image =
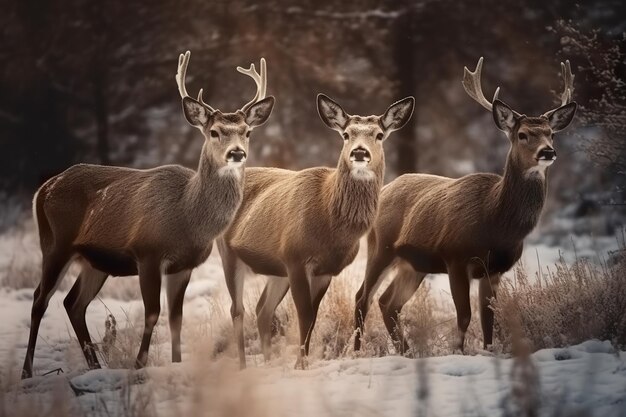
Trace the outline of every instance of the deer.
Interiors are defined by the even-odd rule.
[[[554,134],[566,128],[574,117],[577,105],[572,99],[573,78],[569,61],[560,65],[565,86],[561,98],[561,105],[537,117],[530,117],[515,111],[498,99],[499,87],[490,102],[482,93],[481,76],[483,61],[481,56],[473,73],[464,67],[463,86],[468,95],[492,113],[495,124],[508,137],[510,144],[503,175],[488,173],[473,173],[457,179],[425,174],[404,174],[385,186],[381,193],[379,211],[374,225],[367,237],[368,255],[364,280],[355,297],[355,351],[360,350],[366,316],[374,294],[386,276],[395,270],[395,277],[378,300],[383,319],[397,353],[404,354],[410,350],[398,318],[404,305],[417,290],[426,275],[432,273],[447,273],[457,317],[457,333],[452,345],[454,349],[464,352],[465,335],[471,319],[470,294],[470,280],[479,279],[479,305],[484,349],[492,346],[494,314],[489,304],[496,295],[501,276],[517,262],[522,254],[524,239],[537,225],[546,198],[548,169],[556,159],[556,152],[553,146]]]
[[[296,367],[304,367],[320,303],[332,279],[354,260],[359,248],[359,239],[367,233],[376,216],[385,167],[383,144],[392,132],[404,126],[412,115],[415,101],[411,96],[394,103],[380,116],[350,116],[339,104],[322,93],[317,96],[318,112],[324,124],[341,135],[343,144],[336,167],[317,167],[296,171],[274,168],[251,168],[247,170],[244,191],[245,198],[233,221],[217,242],[222,261],[227,286],[232,300],[231,312],[241,368],[246,366],[243,325],[244,308],[243,301],[244,277],[248,271],[268,276],[267,286],[263,292],[258,324],[265,359],[270,359],[272,317],[277,306],[290,288],[297,311],[300,347]]]
[[[58,283],[72,262],[78,262],[81,269],[78,277],[64,300],[64,306],[90,369],[101,368],[85,322],[86,309],[109,276],[138,276],[145,312],[144,331],[134,367],[139,368],[146,366],[151,337],[160,313],[160,295],[162,276],[166,277],[173,362],[181,361],[180,337],[182,322],[183,297],[193,269],[206,260],[212,249],[213,240],[229,225],[242,201],[244,185],[244,170],[251,131],[268,120],[275,102],[274,96],[266,97],[266,62],[261,59],[261,73],[257,73],[253,63],[248,70],[238,67],[238,71],[254,79],[257,87],[255,97],[236,112],[224,113],[204,103],[201,89],[196,100],[187,93],[185,81],[190,51],[179,56],[176,79],[186,121],[202,133],[204,139],[197,171],[178,165],[165,165],[150,169],[134,169],[122,167],[76,164],[45,182],[34,195],[33,208],[42,254],[42,271],[41,280],[34,292],[29,340],[21,377],[28,378],[33,376],[33,361],[40,323]]]

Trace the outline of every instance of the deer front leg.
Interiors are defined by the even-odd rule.
[[[304,361],[308,352],[307,348],[312,329],[314,314],[311,298],[310,287],[304,265],[296,265],[288,269],[288,275],[291,292],[297,312],[298,318],[300,341],[298,357],[295,367],[304,369]]]
[[[451,291],[457,314],[458,338],[453,347],[459,350],[464,353],[464,345],[465,335],[470,323],[471,319],[470,292],[470,286],[469,277],[467,273],[466,266],[462,264],[453,264],[448,266],[448,271]]]
[[[160,299],[161,279],[160,266],[158,261],[145,261],[140,263],[139,268],[139,276],[140,288],[144,305],[145,313],[145,325],[141,343],[137,357],[135,366],[138,370],[146,365],[148,358],[148,352],[154,327],[157,323],[160,312]]]
[[[166,288],[168,305],[169,321],[172,349],[172,362],[181,362],[181,334],[184,296],[186,289],[190,280],[191,270],[187,270],[174,274],[168,275],[166,281]]]
[[[484,349],[487,349],[493,342],[493,333],[494,313],[490,306],[491,299],[496,297],[496,292],[501,278],[500,274],[492,274],[494,275],[484,277],[480,279],[479,288],[479,300],[481,324],[483,335]]]

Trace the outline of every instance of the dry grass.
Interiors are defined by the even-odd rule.
[[[534,350],[545,348],[561,347],[579,343],[589,339],[610,340],[615,347],[626,348],[626,276],[626,257],[622,255],[615,266],[599,266],[587,260],[579,260],[571,266],[562,261],[551,269],[549,275],[531,282],[522,267],[516,268],[513,281],[503,280],[494,307],[497,325],[497,334],[506,351],[510,351],[512,344],[512,332],[507,323],[511,316],[519,317],[520,324],[524,337],[530,341]]]

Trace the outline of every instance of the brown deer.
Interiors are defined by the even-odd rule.
[[[317,98],[318,112],[323,122],[342,136],[344,143],[336,168],[319,167],[296,171],[272,168],[252,168],[247,170],[244,191],[245,198],[232,223],[217,242],[223,264],[226,281],[232,300],[231,312],[237,340],[241,367],[246,367],[243,334],[243,279],[248,267],[255,273],[269,276],[268,285],[263,296],[263,310],[258,319],[265,357],[269,358],[272,317],[275,309],[290,287],[298,315],[301,350],[296,365],[303,364],[303,356],[308,355],[310,339],[320,303],[330,283],[331,278],[352,262],[358,251],[360,237],[367,233],[375,219],[385,166],[383,143],[392,131],[399,129],[411,118],[415,100],[410,96],[391,105],[383,115],[365,117],[348,115],[341,106],[321,93]]]
[[[234,113],[222,113],[203,102],[201,89],[197,100],[186,94],[185,79],[190,52],[180,55],[176,78],[185,116],[188,122],[200,130],[205,139],[196,171],[175,164],[145,170],[81,164],[73,166],[44,183],[35,194],[33,208],[39,232],[42,255],[42,279],[34,293],[29,341],[23,369],[23,377],[31,377],[38,330],[50,298],[68,266],[77,259],[82,267],[79,277],[64,300],[64,304],[90,369],[100,367],[85,321],[86,308],[96,295],[109,275],[118,276],[138,275],[145,311],[145,327],[136,363],[137,368],[146,365],[152,332],[160,312],[160,292],[162,275],[167,275],[168,302],[172,340],[172,361],[180,361],[180,337],[183,295],[193,269],[207,258],[212,248],[212,242],[229,224],[240,205],[243,196],[244,168],[251,129],[266,122],[271,113],[275,98],[266,96],[266,69],[263,59],[259,75],[252,64],[250,70],[237,69],[255,79],[257,91],[254,99]]]
[[[500,275],[510,269],[522,254],[523,241],[536,225],[543,207],[547,188],[547,167],[557,159],[553,144],[554,134],[566,128],[574,117],[576,106],[571,100],[573,80],[569,63],[561,65],[565,88],[561,98],[561,106],[538,117],[528,117],[516,112],[497,98],[498,88],[491,103],[483,96],[480,79],[483,61],[481,57],[474,73],[465,68],[463,85],[467,93],[493,114],[496,126],[506,134],[511,144],[503,175],[484,173],[471,174],[458,179],[422,174],[408,174],[399,177],[384,188],[381,194],[379,213],[374,226],[368,235],[368,258],[364,281],[356,296],[355,319],[355,351],[360,349],[364,322],[373,296],[386,274],[395,267],[398,274],[379,300],[383,318],[397,351],[403,353],[409,349],[398,322],[398,314],[428,273],[448,273],[453,300],[456,308],[459,337],[456,347],[463,350],[466,331],[470,322],[470,279],[480,277],[479,290],[481,322],[485,348],[492,344],[493,312],[489,307],[490,298],[495,297]]]

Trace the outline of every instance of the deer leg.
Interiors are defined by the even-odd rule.
[[[33,374],[33,362],[38,332],[42,318],[45,313],[50,299],[71,262],[71,254],[67,253],[55,252],[45,255],[42,263],[42,278],[34,293],[33,303],[31,313],[31,324],[28,345],[22,372],[22,378],[30,378]]]
[[[357,351],[361,349],[361,340],[364,330],[365,321],[373,296],[391,269],[391,264],[394,256],[390,253],[379,254],[375,253],[369,253],[364,280],[355,298],[355,329],[354,350]]]
[[[256,309],[257,313],[257,323],[261,340],[264,358],[267,362],[271,357],[271,340],[274,324],[276,319],[275,315],[275,311],[289,289],[289,280],[284,277],[269,277]]]
[[[269,287],[267,282],[257,304],[256,308],[256,312],[257,318],[261,314],[267,299]],[[278,317],[274,314],[271,319],[271,337],[275,336],[279,334],[285,334],[282,330],[282,325]],[[285,279],[287,282],[287,286],[285,290],[285,293],[281,299],[281,302],[289,288],[288,284],[288,280],[286,277],[268,276],[268,283],[275,279]],[[280,304],[280,301],[277,303]]]
[[[312,331],[315,325],[316,320],[320,304],[330,285],[332,276],[330,275],[322,275],[318,276],[310,276],[310,288],[312,312],[312,320],[310,326],[310,332],[305,344],[305,354],[308,355]]]
[[[448,265],[448,271],[451,291],[457,314],[458,338],[454,347],[464,351],[464,342],[466,332],[471,320],[470,291],[470,282],[465,265]]]
[[[404,354],[410,349],[405,339],[403,330],[399,321],[399,315],[403,307],[417,290],[426,274],[421,272],[416,272],[411,265],[405,262],[400,262],[398,266],[398,271],[396,276],[390,285],[381,296],[379,300],[379,305],[381,309],[383,320],[393,342],[397,353]]]
[[[491,345],[493,341],[493,333],[494,313],[490,306],[491,299],[496,297],[496,293],[500,278],[500,274],[494,274],[494,275],[481,278],[479,284],[479,300],[481,324],[483,335],[484,348],[487,349],[489,345]]]
[[[64,306],[77,337],[84,356],[90,369],[99,369],[100,365],[97,357],[95,348],[90,337],[85,318],[87,307],[96,296],[102,287],[108,277],[107,273],[94,269],[90,264],[84,264],[82,270],[71,289],[64,300]]]
[[[243,327],[244,310],[243,299],[243,289],[245,274],[245,265],[235,254],[222,238],[218,238],[216,241],[221,258],[224,272],[225,280],[232,301],[231,308],[231,315],[233,323],[235,337],[237,341],[240,364],[240,368],[244,369],[246,365],[245,349]]]
[[[288,269],[288,274],[291,292],[297,312],[298,317],[300,341],[300,348],[296,364],[296,368],[304,368],[304,364],[305,358],[308,353],[306,349],[307,342],[311,335],[314,312],[311,301],[311,295],[309,281],[304,266],[298,265]]]
[[[183,311],[183,305],[185,292],[191,277],[191,270],[187,270],[174,274],[168,275],[166,281],[166,289],[168,305],[169,322],[171,337],[172,353],[172,362],[181,362],[181,334]]]
[[[243,302],[243,290],[245,274],[245,268],[243,262],[237,259],[228,266],[224,262],[224,269],[227,286],[232,302],[230,310],[234,328],[234,332],[237,342],[241,369],[246,367],[245,349],[243,323],[245,310]]]
[[[144,305],[145,313],[145,326],[135,366],[138,370],[146,365],[148,358],[148,352],[154,327],[158,320],[160,312],[160,296],[161,282],[160,263],[157,261],[145,261],[139,264],[139,276],[140,288]]]

